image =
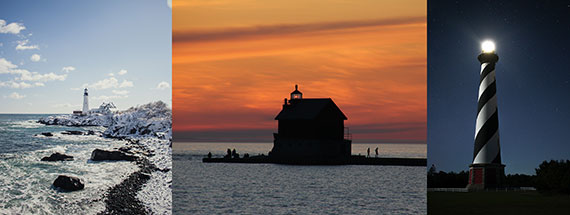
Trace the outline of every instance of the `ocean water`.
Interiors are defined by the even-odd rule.
[[[273,147],[271,143],[186,143],[174,142],[173,147],[173,214],[374,214],[426,214],[426,167],[420,167],[346,165],[336,166],[309,166],[266,164],[248,164],[202,163],[201,159],[210,151],[217,157],[223,156],[228,148],[235,149],[239,154],[249,153],[250,155],[265,154]],[[375,148],[379,147],[380,157],[405,157],[426,158],[426,144],[353,144],[352,153],[366,155],[366,149],[371,148],[372,157]]]
[[[91,153],[95,148],[108,149],[123,146],[127,142],[104,138],[93,135],[84,136],[68,135],[61,134],[62,131],[71,130],[85,131],[89,130],[98,131],[104,131],[103,127],[79,127],[47,126],[35,122],[40,118],[48,115],[34,115],[20,114],[14,115],[0,114],[0,214],[95,214],[105,209],[103,196],[107,189],[119,183],[131,173],[139,169],[137,165],[131,162],[122,161],[116,162],[93,162],[89,160]],[[61,192],[52,188],[52,184],[59,174],[76,176],[82,179],[86,186],[82,191],[68,192]],[[43,157],[48,156],[56,152],[74,156],[74,161],[56,162],[43,162],[39,160]],[[52,132],[54,137],[35,136],[43,132]]]

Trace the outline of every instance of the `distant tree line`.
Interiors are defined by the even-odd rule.
[[[463,171],[457,173],[453,172],[436,171],[435,165],[428,170],[428,188],[465,188],[467,185],[469,177],[469,172]],[[510,174],[506,176],[505,181],[506,187],[536,187],[535,184],[536,176],[532,175],[518,174]]]
[[[428,172],[427,180],[427,184],[428,188],[464,188],[467,186],[469,173],[464,171],[458,173],[452,172],[446,173],[448,172],[440,171],[438,173],[434,165],[432,165]]]
[[[553,160],[549,161],[543,161],[535,170],[537,175],[516,174],[512,175],[510,174],[506,176],[505,183],[506,187],[535,187],[538,191],[543,192],[566,194],[570,194],[570,160]],[[427,182],[428,188],[466,188],[468,181],[469,173],[465,171],[457,172],[459,173],[438,171],[433,164],[428,171],[428,178]]]
[[[508,174],[510,175],[506,175],[505,182],[505,186],[515,188],[520,187],[535,187],[534,182],[536,177],[535,175],[517,174],[513,174],[515,175]]]
[[[546,192],[566,194],[570,194],[570,160],[562,160],[558,161],[553,160],[549,161],[543,161],[536,170],[536,174],[535,187],[540,191]]]

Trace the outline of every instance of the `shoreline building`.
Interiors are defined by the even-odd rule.
[[[84,89],[83,100],[83,105],[82,110],[79,110],[73,111],[73,115],[85,116],[91,114],[108,114],[112,113],[112,109],[116,109],[116,106],[111,102],[106,103],[104,102],[97,108],[91,109],[90,111],[89,107],[88,96],[88,89],[86,88]]]
[[[495,65],[499,59],[495,52],[495,46],[491,41],[487,41],[482,44],[482,53],[477,57],[481,64],[480,79],[478,102],[478,109],[475,132],[473,161],[469,169],[469,178],[467,188],[469,190],[483,190],[489,188],[499,188],[504,186],[505,176],[504,169],[505,165],[501,163],[501,153],[499,141],[498,111],[497,102],[495,72]]]
[[[302,97],[302,93],[298,90],[298,86],[295,84],[295,91],[292,92],[289,101],[285,97],[283,106],[280,112],[275,118],[278,122],[278,132],[274,134],[274,146],[269,156],[274,160],[281,163],[341,163],[350,159],[351,155],[351,140],[346,138],[344,123],[347,118],[344,114],[331,98],[311,98],[307,99]]]
[[[95,109],[95,108],[90,110],[89,113],[91,114],[95,113],[104,114],[109,114],[113,112],[113,109],[116,109],[116,106],[111,102],[105,103],[107,102],[103,102],[99,107]]]

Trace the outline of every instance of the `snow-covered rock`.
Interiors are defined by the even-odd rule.
[[[158,101],[127,109],[123,111],[119,111],[108,114],[101,114],[97,113],[84,116],[72,115],[61,115],[51,116],[39,119],[39,123],[50,125],[77,126],[102,126],[107,128],[102,134],[107,137],[122,138],[159,137],[158,138],[170,140],[172,135],[171,126],[172,128],[172,112],[163,101]]]
[[[48,125],[76,126],[103,126],[105,127],[110,126],[111,120],[110,120],[112,115],[100,114],[92,114],[87,116],[71,115],[58,115],[41,118],[37,122]]]
[[[127,110],[116,113],[112,115],[110,124],[107,129],[103,134],[109,137],[129,137],[133,138],[144,136],[149,136],[160,137],[166,139],[171,139],[172,131],[171,132],[172,122],[172,112],[163,101],[159,101],[135,107],[130,108]]]

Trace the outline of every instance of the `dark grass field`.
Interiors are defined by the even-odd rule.
[[[542,194],[535,191],[526,191],[524,192],[473,192],[465,193],[443,192],[428,192],[428,214],[432,215],[437,214],[461,214],[465,215],[474,214],[514,214],[518,215],[527,214],[570,214],[570,195],[554,195]]]

